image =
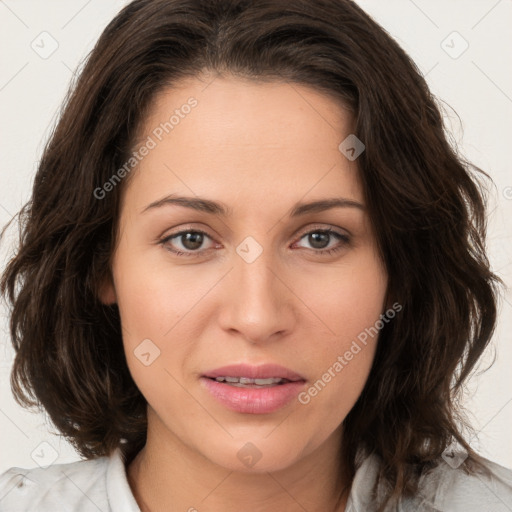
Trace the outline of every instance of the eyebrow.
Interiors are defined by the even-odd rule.
[[[143,209],[141,213],[168,205],[177,205],[219,216],[224,217],[232,216],[232,210],[222,203],[199,197],[190,197],[176,196],[172,194],[153,202]],[[299,203],[295,205],[289,214],[290,217],[295,218],[310,213],[316,213],[339,207],[347,207],[365,210],[365,206],[357,201],[347,198],[338,197],[319,200],[307,203]]]

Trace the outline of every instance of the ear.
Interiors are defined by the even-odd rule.
[[[112,277],[110,271],[107,276],[103,280],[100,284],[98,290],[98,297],[101,302],[106,305],[111,305],[117,303],[117,298],[115,288]]]

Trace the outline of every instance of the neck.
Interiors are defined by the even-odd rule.
[[[253,472],[237,472],[218,465],[182,442],[166,429],[164,433],[150,426],[152,422],[148,421],[147,443],[127,467],[128,480],[135,498],[143,512],[153,512],[181,510],[193,512],[207,510],[211,512],[232,512],[243,510],[258,512],[277,510],[284,512],[344,512],[350,485],[343,477],[339,462],[340,434],[339,430],[315,450],[286,468],[275,471]]]

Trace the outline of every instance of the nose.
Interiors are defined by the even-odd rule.
[[[269,254],[270,250],[264,250],[256,260],[249,263],[235,253],[234,257],[233,268],[226,277],[224,292],[219,319],[222,328],[232,334],[236,333],[254,344],[258,344],[284,336],[292,331],[297,317],[292,289],[292,283],[288,283],[289,277],[283,275],[278,266]]]

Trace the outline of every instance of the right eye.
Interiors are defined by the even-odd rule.
[[[178,256],[193,257],[211,248],[212,247],[199,251],[205,240],[205,237],[212,240],[210,236],[204,231],[196,229],[192,230],[185,230],[169,235],[162,239],[159,243],[165,248]],[[175,244],[182,245],[176,249]],[[175,239],[178,242],[174,242]]]

